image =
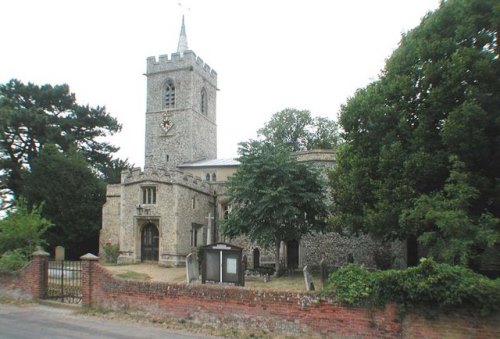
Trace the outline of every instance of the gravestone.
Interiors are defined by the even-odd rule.
[[[186,274],[187,282],[188,284],[198,279],[199,275],[198,265],[198,261],[193,254],[194,253],[191,253],[186,256]]]
[[[57,261],[61,261],[65,260],[65,248],[61,246],[57,246],[55,249],[55,260]]]
[[[245,255],[243,255],[242,266],[243,271],[244,273],[247,269],[247,256]]]
[[[308,291],[314,291],[315,289],[313,281],[312,276],[307,265],[303,268],[304,278],[306,289]]]
[[[320,262],[321,280],[322,286],[324,287],[328,279],[328,268],[325,260],[323,258]]]

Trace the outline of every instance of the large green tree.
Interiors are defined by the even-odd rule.
[[[288,108],[274,114],[269,121],[257,132],[266,139],[265,140],[274,144],[283,144],[292,151],[298,151],[316,149],[331,149],[336,146],[338,139],[338,133],[337,124],[333,121],[323,117],[312,118],[311,113],[307,110],[300,110]]]
[[[117,148],[102,140],[102,137],[115,133],[121,128],[116,119],[110,116],[103,107],[92,107],[77,104],[75,95],[69,91],[68,85],[45,85],[39,86],[31,83],[25,84],[17,80],[12,80],[0,86],[0,181],[3,199],[10,194],[16,197],[23,193],[23,180],[25,172],[29,172],[34,161],[39,155],[45,144],[51,144],[56,145],[58,149],[64,152],[72,148],[78,149],[95,169],[102,167],[111,161],[113,153]]]
[[[239,153],[239,160],[241,164],[238,170],[228,181],[227,186],[229,198],[233,208],[222,225],[223,234],[231,238],[244,235],[264,248],[276,248],[276,268],[279,269],[279,245],[281,241],[300,239],[303,235],[316,231],[322,231],[326,225],[327,213],[325,186],[319,172],[297,161],[288,148],[280,144],[258,141],[240,142]]]
[[[337,165],[331,177],[331,183],[335,207],[334,225],[356,232],[365,232],[390,239],[408,239],[411,249],[416,239],[430,247],[432,253],[437,253],[444,244],[454,244],[454,250],[437,259],[472,264],[471,260],[499,239],[500,193],[500,48],[499,44],[500,6],[496,0],[450,0],[442,2],[440,8],[424,17],[420,25],[403,36],[399,46],[388,60],[379,80],[356,92],[341,109],[340,122],[344,132],[342,136],[345,142],[337,153]],[[475,231],[464,235],[464,222]],[[410,253],[410,264],[417,258]],[[421,211],[432,207],[433,213]],[[465,193],[457,199],[457,192]]]
[[[32,164],[31,172],[27,174],[24,183],[24,193],[30,206],[43,203],[42,215],[54,224],[46,233],[45,238],[51,246],[61,245],[66,247],[66,251],[70,257],[76,258],[88,252],[97,253],[99,231],[101,223],[101,212],[105,199],[105,183],[96,176],[83,155],[71,149],[66,152],[60,152],[58,148],[53,145],[47,144]]]

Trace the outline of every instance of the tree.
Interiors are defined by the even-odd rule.
[[[333,121],[323,117],[313,118],[308,110],[286,109],[274,114],[271,119],[263,128],[258,131],[259,135],[263,136],[266,140],[274,144],[280,143],[288,147],[292,151],[310,150],[314,148],[332,149],[336,146],[338,137],[337,124]]]
[[[0,169],[0,181],[3,195],[12,194],[15,198],[23,193],[23,183],[24,173],[30,171],[31,167],[45,145],[49,143],[55,145],[60,150],[65,152],[72,148],[77,148],[96,169],[99,164],[104,164],[111,161],[111,154],[118,149],[100,138],[119,131],[121,127],[116,120],[107,113],[104,107],[93,107],[78,105],[74,94],[69,92],[69,85],[48,85],[38,86],[30,83],[24,84],[17,80],[12,80],[0,86]]]
[[[45,237],[51,246],[61,245],[66,247],[67,252],[70,257],[78,257],[90,251],[98,251],[98,238],[101,221],[101,212],[105,199],[105,183],[96,177],[83,155],[71,149],[64,153],[60,152],[56,146],[47,144],[32,165],[32,170],[24,179],[24,193],[30,205],[45,203],[42,215],[53,223],[54,227],[48,230]]]
[[[500,219],[494,217],[488,212],[477,215],[470,213],[471,204],[479,195],[478,189],[472,186],[469,181],[469,177],[464,171],[464,164],[454,155],[450,160],[452,164],[452,169],[444,187],[442,191],[435,192],[429,195],[425,194],[418,197],[413,206],[403,211],[400,219],[402,226],[411,230],[418,230],[422,244],[429,248],[432,256],[446,262],[463,264],[478,263],[476,246],[480,246],[483,250],[494,245],[499,236],[498,231],[500,227]]]
[[[432,207],[426,203],[432,201],[444,213],[451,209],[459,211],[467,224],[478,232],[484,227],[499,240],[497,219],[500,215],[500,182],[497,177],[500,172],[500,120],[497,115],[500,104],[500,54],[498,25],[500,9],[494,0],[450,0],[441,3],[440,8],[423,19],[420,25],[403,36],[399,46],[388,60],[379,80],[360,90],[342,107],[339,121],[344,131],[342,137],[345,142],[337,152],[337,165],[331,177],[331,184],[334,201],[334,226],[356,232],[364,232],[390,239],[407,239],[411,248],[412,240],[416,239],[438,250],[443,243],[431,241],[424,232],[443,232],[443,223],[434,218],[414,218],[417,209]],[[461,258],[472,258],[474,249],[484,248],[483,237],[467,237],[459,232],[444,232],[439,235],[443,242],[462,241],[464,251],[452,251]],[[467,187],[475,194],[468,196],[466,205],[459,203],[450,191]],[[466,182],[457,179],[456,161],[450,159],[455,159],[464,165],[459,172],[467,178]],[[461,218],[457,215],[445,223],[450,225]],[[483,215],[493,218],[481,223]]]
[[[7,212],[6,218],[0,220],[0,255],[8,251],[20,251],[28,259],[34,251],[36,247],[46,244],[43,238],[44,233],[53,225],[46,219],[41,216],[42,206],[36,206],[29,210],[25,200],[21,198],[17,200],[15,208]]]
[[[228,195],[233,208],[222,225],[223,234],[231,238],[244,235],[264,248],[276,247],[276,269],[279,270],[279,246],[281,241],[300,239],[303,235],[316,231],[323,231],[326,225],[327,213],[325,186],[318,172],[304,164],[298,163],[287,148],[280,144],[275,145],[268,142],[251,141],[240,143],[239,152],[240,168],[227,182]]]
[[[108,184],[117,184],[121,183],[121,172],[124,170],[131,169],[135,166],[129,163],[127,158],[124,160],[120,159],[111,159],[110,161],[97,165],[98,170],[101,175],[99,176]]]

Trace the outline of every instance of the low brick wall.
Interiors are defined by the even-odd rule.
[[[5,274],[0,274],[0,296],[18,300],[35,300],[43,297],[47,289],[48,277],[48,253],[41,251],[33,253],[33,258],[31,262],[27,264],[24,268],[16,272]]]
[[[429,319],[424,315],[414,312],[407,314],[403,320],[398,319],[395,305],[389,305],[384,309],[369,309],[353,307],[343,307],[330,300],[321,300],[316,292],[287,292],[275,290],[256,290],[230,286],[206,285],[193,285],[153,282],[143,282],[124,280],[115,278],[90,255],[82,257],[82,282],[83,304],[87,306],[118,310],[122,310],[156,319],[167,318],[186,319],[202,323],[209,323],[217,327],[264,328],[277,332],[314,335],[329,337],[396,338],[500,338],[500,314],[487,318],[481,317],[471,312],[463,311],[440,315],[434,319]],[[17,273],[0,275],[0,296],[21,299],[35,300],[44,296],[47,286],[47,266],[48,254],[42,252],[34,256],[32,262]]]
[[[217,326],[223,326],[245,328],[264,328],[279,332],[319,334],[326,336],[355,336],[385,338],[400,338],[401,323],[397,321],[395,305],[389,305],[385,309],[370,311],[362,308],[342,307],[330,301],[323,301],[318,298],[317,293],[303,293],[268,290],[255,290],[229,286],[203,285],[191,285],[155,282],[142,282],[116,279],[95,261],[88,266],[84,266],[84,279],[89,279],[88,290],[84,291],[84,301],[86,294],[91,294],[89,306],[120,310],[135,310],[154,318],[169,317],[187,319],[202,322],[208,322]],[[86,277],[88,273],[85,269],[90,269],[90,275]]]

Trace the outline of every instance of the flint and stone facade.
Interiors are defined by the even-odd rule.
[[[247,258],[247,267],[251,268],[270,263],[274,256],[243,239],[222,239],[217,228],[218,221],[231,211],[225,195],[225,182],[238,168],[239,163],[231,159],[217,159],[216,95],[217,91],[217,73],[192,51],[187,48],[187,41],[183,21],[177,53],[148,58],[145,75],[147,79],[147,104],[145,118],[145,169],[135,168],[122,173],[120,184],[107,186],[107,201],[104,206],[100,242],[101,247],[106,244],[118,244],[120,249],[119,263],[133,263],[143,261],[152,261],[164,266],[184,266],[186,255],[196,251],[197,247],[223,240],[230,241],[242,247]],[[368,237],[343,237],[335,233],[304,236],[302,239],[282,245],[281,254],[285,266],[301,267],[306,264],[315,266],[324,258],[330,265],[343,265],[350,259],[374,267],[373,251],[378,245]],[[295,153],[298,160],[326,170],[331,169],[335,163],[335,152],[331,150],[314,150]],[[393,244],[397,266],[404,266],[404,247]]]

